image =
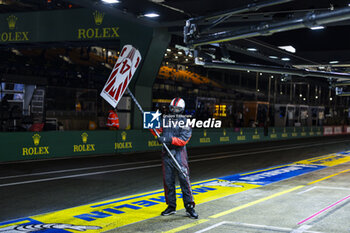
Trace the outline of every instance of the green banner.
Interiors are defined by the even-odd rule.
[[[152,134],[147,130],[128,130],[126,131],[68,131],[34,132],[0,133],[0,145],[1,149],[0,156],[0,162],[10,161],[29,160],[79,156],[106,154],[118,154],[128,152],[133,152],[161,150],[162,146]],[[187,147],[215,146],[228,144],[241,143],[298,138],[319,136],[323,136],[323,131],[322,127],[297,127],[293,128],[268,128],[268,135],[264,135],[264,128],[222,129],[208,129],[204,130],[194,129]]]
[[[122,37],[125,41],[136,37],[150,40],[152,36],[152,29],[148,27],[131,22],[116,18],[116,16],[109,15],[102,12],[85,9],[72,9],[68,10],[43,11],[20,13],[0,14],[0,43],[19,43],[69,41],[107,40],[120,40]]]

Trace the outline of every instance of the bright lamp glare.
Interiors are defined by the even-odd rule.
[[[254,52],[258,50],[255,48],[247,48],[248,51],[251,51]]]
[[[340,62],[338,61],[331,61],[328,63],[332,64],[336,64]]]
[[[278,46],[278,48],[282,49],[289,52],[294,53],[296,52],[296,50],[293,46],[289,45],[285,46]]]
[[[151,18],[158,17],[159,17],[159,14],[155,13],[148,13],[143,16]]]
[[[119,0],[102,0],[103,2],[111,4],[115,3],[119,3]]]
[[[284,57],[286,58],[281,58],[281,60],[286,61],[290,61],[290,58],[288,58]]]
[[[312,27],[309,29],[313,30],[317,30],[324,29],[324,26],[314,26],[316,27]]]

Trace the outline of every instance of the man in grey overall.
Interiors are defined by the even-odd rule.
[[[162,157],[163,179],[166,202],[169,206],[160,214],[164,216],[171,215],[176,213],[176,198],[175,177],[178,176],[182,193],[183,200],[187,215],[191,218],[197,219],[198,215],[194,209],[195,205],[189,178],[189,171],[187,154],[186,145],[190,139],[192,134],[192,129],[189,127],[176,125],[175,127],[173,123],[182,121],[186,122],[186,118],[183,116],[177,116],[177,114],[183,113],[185,106],[184,100],[180,98],[174,98],[171,102],[169,106],[170,113],[176,116],[165,120],[167,127],[164,127],[158,132],[162,132],[162,136],[158,138],[159,142],[167,145],[177,161],[183,169],[187,175],[187,177],[185,177],[177,171],[173,164],[171,159],[163,147]],[[173,122],[169,128],[169,121]]]

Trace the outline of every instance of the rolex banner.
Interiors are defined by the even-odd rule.
[[[139,51],[130,45],[125,45],[122,50],[118,59],[100,95],[110,104],[115,108],[123,95],[133,76],[136,70],[139,65],[141,60],[141,56]]]

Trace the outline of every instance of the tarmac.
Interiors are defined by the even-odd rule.
[[[350,215],[350,186],[348,181],[350,177],[350,141],[348,136],[339,136],[236,145],[217,147],[197,148],[189,150],[191,177],[199,219],[191,219],[185,216],[180,189],[179,194],[177,214],[169,216],[159,216],[160,212],[166,208],[163,197],[160,157],[158,152],[61,159],[55,160],[0,164],[0,232],[34,232],[27,230],[18,231],[20,225],[44,227],[47,232],[76,232],[81,229],[90,232],[269,232],[350,232],[350,223],[348,219]],[[45,228],[50,224],[50,229]]]

